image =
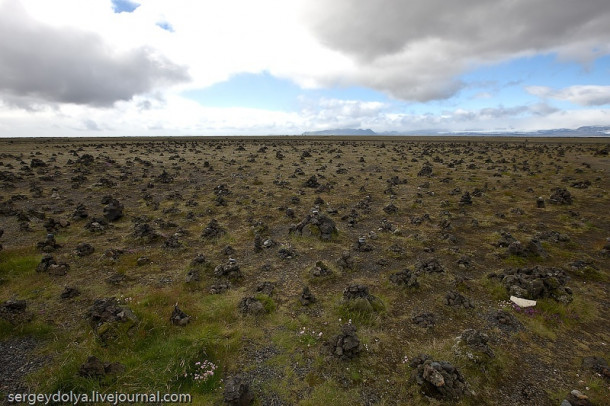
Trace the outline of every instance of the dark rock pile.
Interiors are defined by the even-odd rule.
[[[400,285],[404,285],[408,287],[418,287],[419,284],[416,274],[407,269],[406,269],[401,271],[391,274],[389,278],[391,282]]]
[[[472,205],[472,198],[469,192],[465,192],[461,197],[459,203],[461,205]]]
[[[199,282],[200,280],[200,271],[197,269],[190,269],[187,273],[185,280],[186,283],[190,283]]]
[[[589,397],[578,390],[572,390],[568,395],[562,402],[559,406],[595,406],[589,399]]]
[[[87,243],[79,243],[76,247],[74,251],[74,252],[77,256],[82,257],[88,256],[94,253],[95,249],[94,248],[91,244]]]
[[[282,259],[284,260],[291,259],[297,256],[297,252],[290,246],[287,246],[289,245],[281,247],[278,251],[278,256]]]
[[[58,221],[53,218],[47,218],[43,224],[43,226],[47,231],[49,233],[54,233],[58,231],[62,228],[66,228],[71,224],[67,221],[62,219]]]
[[[299,298],[300,303],[304,306],[307,306],[316,302],[316,300],[315,296],[311,293],[310,288],[306,286],[303,290]]]
[[[134,226],[134,230],[132,234],[133,238],[149,243],[154,241],[160,238],[160,234],[156,232],[152,226],[148,223],[144,222],[145,223],[136,223]]]
[[[61,245],[57,244],[56,240],[55,239],[54,234],[50,233],[46,236],[45,240],[37,243],[37,248],[42,251],[46,253],[49,253],[54,251],[57,249],[61,248]]]
[[[192,266],[194,266],[201,265],[206,263],[206,258],[204,254],[198,253],[193,259],[190,264]]]
[[[540,241],[536,238],[532,238],[525,246],[519,241],[514,241],[509,244],[507,248],[507,254],[516,256],[525,257],[545,257],[548,255],[542,246]]]
[[[109,225],[108,220],[107,222],[105,218],[92,218],[85,224],[84,228],[92,232],[101,232],[105,230],[109,227]]]
[[[355,250],[359,252],[369,252],[373,250],[374,246],[370,244],[366,241],[366,237],[362,236],[360,237],[359,237],[354,247]]]
[[[78,374],[83,377],[88,378],[100,379],[108,375],[114,375],[125,371],[125,366],[122,364],[117,362],[113,363],[105,363],[101,361],[101,360],[94,356],[90,356],[85,363],[80,366]]]
[[[325,263],[321,261],[317,261],[315,265],[312,269],[311,271],[311,275],[315,277],[324,277],[332,275],[332,270],[328,268],[328,267]]]
[[[253,403],[254,399],[254,395],[249,385],[241,375],[236,375],[228,378],[225,383],[224,397],[224,401],[227,405],[234,406],[247,406]]]
[[[446,361],[433,361],[429,355],[422,354],[416,357],[409,364],[414,370],[411,376],[416,383],[421,386],[424,394],[435,398],[456,400],[467,394],[467,385],[464,378],[455,366]]]
[[[432,167],[429,163],[425,163],[420,170],[416,176],[423,177],[425,176],[428,177],[432,176]]]
[[[34,317],[30,312],[26,311],[27,305],[26,300],[8,300],[0,305],[0,318],[7,320],[10,323],[14,325],[25,323],[30,321]]]
[[[163,170],[163,171],[160,175],[156,177],[156,181],[161,183],[168,184],[173,182],[174,180],[174,178],[165,170]]]
[[[581,189],[585,189],[591,186],[591,181],[587,180],[583,180],[585,181],[579,181],[573,182],[570,186],[574,188]]]
[[[320,186],[320,184],[318,181],[316,176],[314,175],[312,175],[304,184],[305,187],[312,188],[316,188]]]
[[[54,276],[62,276],[66,275],[70,267],[68,263],[57,263],[52,256],[47,254],[43,256],[40,263],[37,266],[36,271],[42,273],[47,273]]]
[[[359,339],[356,334],[356,327],[351,324],[343,324],[341,331],[342,332],[325,344],[326,349],[333,355],[343,360],[347,360],[355,358],[361,351],[361,344]]]
[[[210,290],[209,289],[210,294],[221,294],[225,292],[230,289],[230,284],[226,282],[220,282],[222,283],[218,283],[211,285]]]
[[[76,297],[80,295],[81,294],[80,290],[74,287],[70,287],[66,286],[60,296],[61,299],[68,299]]]
[[[549,241],[557,243],[560,242],[567,242],[571,241],[569,235],[560,233],[556,231],[548,231],[540,232],[536,233],[535,238],[541,241]]]
[[[450,291],[445,297],[445,304],[449,306],[462,307],[466,309],[475,308],[471,300],[456,291]]]
[[[256,293],[260,293],[269,296],[271,296],[275,290],[276,284],[275,282],[265,281],[264,281],[257,285],[256,289]]]
[[[589,370],[597,374],[606,379],[610,379],[610,368],[607,362],[604,358],[592,356],[583,358],[582,365],[583,369]]]
[[[218,223],[216,219],[212,219],[204,229],[202,232],[201,237],[207,239],[211,239],[218,238],[225,234],[226,232]]]
[[[434,313],[428,312],[427,313],[423,313],[415,316],[411,319],[412,323],[424,328],[431,328],[435,326],[436,322],[436,317]]]
[[[426,260],[420,260],[416,263],[415,268],[415,274],[428,273],[440,273],[444,272],[444,268],[441,264],[439,260],[434,258]]]
[[[170,317],[170,322],[174,325],[185,327],[190,321],[191,317],[189,316],[180,309],[177,304],[176,304]]]
[[[107,221],[112,222],[116,221],[123,217],[123,212],[124,206],[116,199],[111,199],[109,203],[103,208],[104,217]]]
[[[311,220],[311,224],[315,229],[316,227],[319,234],[319,238],[323,241],[327,241],[331,239],[333,235],[337,233],[337,229],[335,223],[331,218],[324,214],[321,215],[316,215],[312,216]]]
[[[242,314],[247,315],[245,314],[254,315],[260,315],[265,313],[265,309],[263,303],[253,297],[245,297],[241,299],[238,305],[238,309]]]
[[[218,277],[226,277],[230,279],[238,279],[243,277],[240,267],[237,263],[235,259],[230,258],[227,263],[228,264],[222,265],[218,265],[214,270],[214,275]]]
[[[507,247],[514,242],[518,242],[517,241],[509,232],[502,231],[500,232],[501,238],[495,245],[496,247],[500,247],[505,248]]]
[[[353,269],[354,265],[354,261],[349,251],[346,251],[342,252],[341,257],[338,259],[337,264],[340,268],[344,270],[347,269]]]
[[[572,205],[572,197],[569,191],[564,188],[555,188],[549,199],[550,204],[565,205]]]
[[[480,332],[474,329],[468,329],[463,331],[461,335],[456,338],[456,343],[453,348],[456,355],[459,357],[465,358],[476,363],[484,363],[494,358],[494,351],[488,346],[489,339],[488,335]]]
[[[181,248],[183,245],[179,238],[181,234],[179,233],[175,233],[170,236],[164,241],[163,246],[166,248],[174,249]]]
[[[343,298],[347,300],[353,300],[361,298],[364,299],[368,299],[372,297],[367,286],[363,285],[353,284],[344,289]]]
[[[523,327],[518,320],[513,314],[501,309],[496,311],[495,311],[490,315],[490,319],[493,324],[506,332],[511,332],[519,330]]]
[[[368,287],[364,285],[352,284],[345,288],[343,292],[343,300],[350,308],[354,310],[367,312],[372,311],[380,311],[384,306],[381,300],[369,293]]]
[[[394,203],[390,203],[384,207],[383,210],[386,214],[393,214],[397,212],[398,212],[398,207],[393,204]]]
[[[319,214],[318,210],[311,214],[309,214],[299,223],[291,225],[289,229],[289,234],[297,233],[302,236],[305,226],[309,224],[313,229],[313,233],[317,235],[322,241],[330,241],[333,235],[337,234],[337,230],[335,222],[331,218],[324,214]]]
[[[77,206],[72,215],[72,218],[75,220],[84,219],[88,217],[88,213],[86,208],[84,204],[83,205],[82,203]]]
[[[128,307],[120,306],[117,299],[114,296],[109,298],[104,298],[96,299],[90,309],[87,311],[86,316],[97,335],[104,341],[115,337],[123,332],[129,332],[136,324],[138,320],[135,314]],[[122,324],[119,329],[116,324]]]
[[[537,299],[551,297],[560,302],[569,303],[572,299],[572,290],[565,286],[569,278],[564,270],[557,268],[536,266],[528,268],[510,268],[499,274],[492,273],[487,277],[498,279],[506,289],[510,295],[533,300]]]

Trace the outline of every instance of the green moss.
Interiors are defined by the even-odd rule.
[[[42,257],[40,254],[35,253],[35,250],[31,249],[13,249],[0,252],[0,278],[5,279],[13,278],[18,276],[21,277],[28,274],[34,273],[36,268]]]
[[[341,304],[338,306],[337,313],[339,317],[344,321],[352,320],[353,323],[357,325],[374,325],[378,323],[385,312],[385,304],[379,299],[369,300],[362,298],[351,300],[342,300]]]
[[[486,290],[488,291],[490,296],[495,300],[507,300],[509,295],[507,293],[506,289],[500,282],[487,278],[485,278],[481,283]]]
[[[504,263],[510,266],[518,267],[523,266],[527,264],[527,259],[523,257],[514,255],[509,256],[503,260]]]
[[[277,307],[276,303],[275,302],[272,298],[267,295],[263,294],[259,294],[255,295],[255,299],[256,299],[262,303],[266,313],[271,313],[275,311]]]
[[[334,406],[348,406],[355,405],[360,403],[360,398],[356,389],[347,389],[341,388],[335,381],[329,380],[315,386],[309,397],[300,401],[297,405],[304,406],[316,406],[320,405],[331,404]]]

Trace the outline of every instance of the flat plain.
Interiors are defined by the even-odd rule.
[[[610,296],[609,292],[610,224],[610,143],[607,138],[576,139],[477,137],[184,137],[176,138],[0,139],[0,395],[18,392],[160,392],[191,393],[194,404],[321,405],[395,405],[412,404],[509,405],[610,404]],[[510,296],[537,301],[535,307],[520,307],[509,301]]]

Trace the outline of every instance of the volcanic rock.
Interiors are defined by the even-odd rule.
[[[186,283],[191,283],[200,281],[200,271],[197,269],[190,269],[187,273],[185,280]]]
[[[204,229],[201,235],[203,239],[204,238],[207,239],[211,239],[218,238],[226,233],[226,232],[218,223],[216,219],[212,219]]]
[[[351,324],[343,324],[341,333],[325,344],[331,354],[343,360],[347,360],[355,358],[361,351],[361,346],[360,341],[356,334],[356,327]]]
[[[226,277],[230,279],[238,279],[243,277],[241,270],[235,259],[230,258],[227,263],[228,264],[222,265],[218,265],[214,270],[214,275],[218,277]]]
[[[187,325],[190,321],[192,317],[189,316],[180,309],[179,308],[177,304],[176,304],[170,317],[170,322],[174,325],[182,326],[183,327]]]
[[[456,291],[450,291],[445,297],[445,304],[449,306],[457,306],[462,307],[467,309],[474,308],[473,303],[467,298]]]
[[[550,204],[567,205],[572,205],[572,197],[569,191],[564,188],[555,188],[549,199]]]
[[[315,297],[311,292],[309,287],[305,286],[301,294],[299,299],[300,303],[304,306],[307,306],[316,302],[317,299]]]
[[[430,259],[418,261],[415,266],[415,274],[428,273],[440,273],[444,272],[444,268],[441,264],[439,260],[435,258]]]
[[[411,321],[415,324],[421,327],[426,328],[431,328],[435,326],[436,322],[436,317],[434,313],[423,313],[413,317]]]
[[[315,265],[312,269],[311,272],[312,276],[317,277],[324,277],[332,275],[332,270],[328,268],[328,266],[321,261],[317,261]]]
[[[337,262],[338,266],[344,270],[349,269],[353,269],[354,265],[354,261],[349,251],[343,251],[341,255],[341,256]]]
[[[113,199],[103,208],[104,217],[107,221],[112,222],[116,221],[123,217],[123,211],[124,207],[117,199]]]
[[[81,293],[79,289],[72,287],[70,287],[66,286],[60,296],[62,300],[63,299],[67,299],[76,297],[80,295]]]
[[[212,294],[221,294],[225,292],[230,288],[230,284],[226,282],[222,283],[213,284],[210,288],[209,293]]]
[[[476,363],[482,363],[487,362],[494,357],[494,351],[488,346],[489,336],[474,329],[468,329],[463,331],[461,335],[456,338],[456,343],[453,348],[456,355],[467,359]]]
[[[241,299],[238,305],[238,309],[242,314],[259,315],[265,313],[264,305],[260,301],[253,297],[245,297]]]
[[[225,383],[224,397],[224,401],[227,405],[234,406],[247,406],[252,404],[254,400],[254,395],[245,379],[240,375],[235,375],[227,379]]]
[[[532,300],[550,297],[558,301],[567,303],[571,301],[571,289],[564,287],[569,278],[564,270],[557,268],[536,266],[528,268],[510,268],[499,274],[490,274],[488,277],[499,279],[510,295],[524,298]]]
[[[408,287],[412,287],[416,288],[420,286],[416,275],[409,270],[406,269],[401,271],[391,274],[389,278],[391,282],[399,285],[403,285]]]
[[[422,391],[427,395],[435,398],[457,400],[467,393],[467,386],[465,381],[458,369],[446,361],[433,361],[430,356],[424,354],[414,358],[409,365],[413,368],[412,378],[422,387]]]
[[[117,362],[115,363],[105,363],[100,360],[94,356],[90,356],[85,363],[80,366],[78,374],[83,377],[89,378],[100,379],[107,375],[117,374],[125,371],[125,366],[122,364]]]
[[[77,256],[82,257],[88,256],[94,253],[95,250],[93,246],[87,243],[79,243],[76,247],[74,252]]]

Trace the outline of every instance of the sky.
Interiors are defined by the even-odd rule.
[[[61,136],[274,135],[340,128],[369,128],[375,131],[528,131],[597,125],[610,126],[610,13],[607,0],[256,0],[0,0],[0,137]]]

